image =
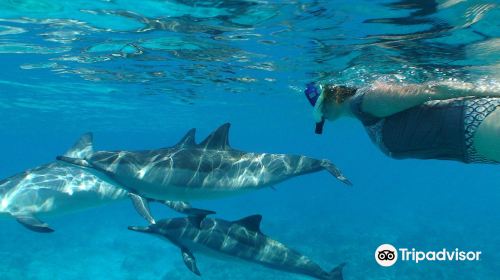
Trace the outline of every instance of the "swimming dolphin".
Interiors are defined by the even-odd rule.
[[[200,144],[195,144],[195,129],[191,129],[175,146],[153,150],[137,151],[103,151],[93,152],[92,141],[86,142],[86,147],[78,157],[59,156],[58,159],[79,165],[89,167],[101,172],[114,180],[130,192],[134,194],[135,206],[148,205],[144,198],[160,200],[177,200],[186,201],[215,198],[233,195],[271,186],[296,176],[326,170],[346,184],[351,184],[329,160],[320,160],[298,155],[255,153],[244,152],[232,148],[229,144],[228,135],[230,124],[226,123],[213,132]],[[139,207],[138,212],[143,213],[148,212]]]
[[[80,167],[62,162],[52,162],[20,173],[0,181],[0,216],[13,217],[25,227],[36,232],[49,233],[55,231],[40,219],[95,207],[115,201],[127,198],[127,191],[110,183],[101,176],[91,173]]]
[[[170,241],[180,249],[182,257],[187,268],[197,275],[201,276],[193,253],[197,251],[201,253],[224,258],[232,258],[236,260],[242,260],[262,265],[266,267],[292,273],[307,275],[317,279],[330,280],[341,280],[343,263],[328,273],[307,257],[277,241],[263,234],[260,229],[261,215],[253,215],[234,222],[200,216],[192,216],[184,218],[178,218],[161,220],[147,227],[129,226],[130,230],[151,234]]]
[[[47,233],[55,231],[40,219],[50,216],[55,216],[95,207],[115,201],[126,199],[128,192],[106,176],[97,172],[92,173],[86,168],[59,161],[39,166],[0,181],[0,216],[13,217],[28,229],[38,232]],[[164,201],[163,203],[181,213],[215,213],[213,212],[192,208],[189,204],[178,201]],[[88,141],[88,135],[84,135],[65,155],[70,156],[78,156],[86,146],[81,146]]]

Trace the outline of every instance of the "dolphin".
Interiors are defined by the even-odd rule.
[[[0,181],[0,217],[13,217],[26,228],[36,232],[49,233],[55,231],[40,219],[52,216],[56,216],[99,206],[127,198],[130,193],[105,176],[97,172],[91,172],[87,169],[60,161],[56,161],[33,168]],[[162,201],[162,203],[181,213],[201,213],[210,214],[215,212],[193,208],[189,204],[179,201]],[[79,156],[87,146],[81,144],[88,142],[89,135],[85,135],[64,155],[69,156]]]
[[[338,179],[344,183],[350,185],[349,181],[332,162],[324,159],[320,160],[300,155],[276,154],[243,152],[232,148],[229,144],[228,136],[230,124],[226,123],[218,128],[199,144],[195,144],[195,129],[191,129],[176,145],[159,149],[139,151],[93,151],[92,142],[85,143],[85,152],[76,157],[60,156],[56,159],[79,165],[92,168],[108,176],[133,194],[134,204],[140,213],[147,213],[147,209],[140,209],[141,205],[147,205],[147,199],[160,200],[173,200],[188,201],[202,199],[211,199],[234,195],[271,186],[296,176],[326,170]]]
[[[260,229],[262,215],[252,215],[234,222],[202,216],[194,216],[161,220],[156,223],[146,227],[130,226],[130,230],[146,233],[168,240],[180,249],[182,257],[187,268],[200,277],[201,275],[193,252],[197,252],[226,259],[241,260],[261,265],[272,269],[309,276],[313,278],[327,280],[342,280],[343,263],[329,272],[325,271],[309,258],[262,233]]]

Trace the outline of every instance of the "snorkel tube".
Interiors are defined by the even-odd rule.
[[[317,107],[317,102],[320,97],[321,93],[321,88],[317,86],[314,82],[313,82],[306,84],[306,88],[304,92],[306,96],[306,97],[312,106],[315,107],[315,114],[317,113],[319,105],[319,103]],[[316,122],[315,131],[316,134],[322,134],[325,121],[325,120],[322,116],[317,119],[321,119],[320,120]]]
[[[316,134],[321,134],[323,133],[323,129],[325,121],[325,120],[323,117],[320,122],[316,122],[315,131]]]

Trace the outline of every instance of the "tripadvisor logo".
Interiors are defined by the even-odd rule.
[[[387,267],[394,265],[398,260],[406,262],[410,261],[411,262],[417,263],[425,261],[479,261],[482,251],[464,251],[457,248],[453,250],[449,250],[445,248],[437,251],[421,251],[414,248],[410,249],[406,248],[402,248],[396,249],[392,244],[382,244],[375,251],[375,259],[378,264],[382,266]]]
[[[388,267],[394,265],[398,259],[398,253],[396,249],[393,245],[389,244],[383,244],[378,247],[375,252],[375,259],[379,265],[386,267]]]

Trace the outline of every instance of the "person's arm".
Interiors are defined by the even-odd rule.
[[[378,117],[385,117],[422,104],[428,101],[435,100],[442,100],[468,96],[493,97],[500,97],[500,90],[491,88],[473,86],[473,84],[460,82],[440,82],[442,83],[426,84],[420,85],[412,84],[403,86],[397,85],[378,83],[374,84],[366,93],[363,98],[362,109],[366,112]]]
[[[445,81],[431,85],[431,87],[434,91],[440,95],[445,96],[452,96],[444,99],[458,97],[474,96],[479,97],[500,97],[500,84],[475,84],[463,82],[455,81]]]

